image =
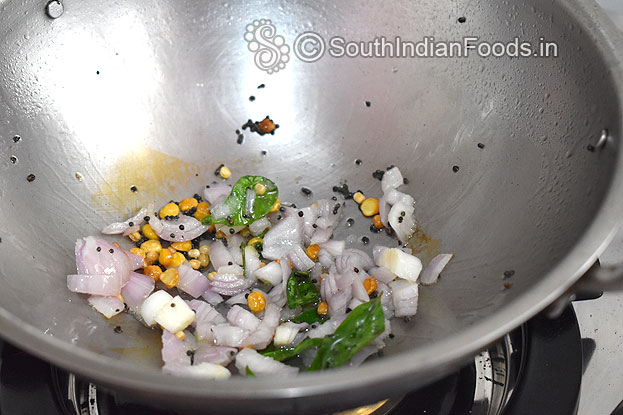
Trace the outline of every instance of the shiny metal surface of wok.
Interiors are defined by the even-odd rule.
[[[149,401],[199,411],[311,412],[351,406],[396,395],[438,378],[551,303],[582,275],[606,244],[623,206],[623,166],[621,147],[623,81],[621,36],[591,1],[476,2],[472,1],[319,2],[63,1],[64,13],[55,20],[47,16],[43,2],[2,0],[0,12],[0,335],[29,351],[95,381]],[[346,179],[351,187],[380,197],[380,186],[370,173],[396,164],[410,181],[405,190],[416,198],[418,221],[440,251],[456,254],[437,285],[421,290],[418,314],[408,324],[397,320],[383,358],[359,366],[286,379],[234,379],[218,383],[168,377],[160,373],[159,336],[125,315],[107,321],[88,306],[85,297],[66,291],[66,275],[75,272],[73,249],[76,238],[97,233],[107,223],[125,218],[150,201],[161,203],[191,195],[216,178],[212,172],[225,162],[236,175],[261,174],[276,180],[283,200],[311,204],[300,192],[301,185],[311,187],[315,198],[332,196],[331,187]],[[417,41],[428,35],[447,40],[476,35],[487,40],[511,40],[515,35],[534,42],[542,37],[559,43],[559,58],[493,58],[403,59],[329,58],[309,65],[294,58],[278,74],[268,75],[256,68],[243,36],[246,25],[258,18],[269,18],[289,43],[304,30],[355,40],[400,36]],[[236,144],[236,130],[249,119],[260,120],[267,114],[281,126],[273,137],[246,133],[243,145]],[[345,214],[357,220],[337,236],[369,236],[372,243],[394,243],[373,235],[351,201]],[[586,145],[595,144],[604,128],[610,133],[606,145],[591,153]],[[503,280],[505,270],[516,271],[510,279]],[[115,325],[123,326],[123,334],[112,332]]]

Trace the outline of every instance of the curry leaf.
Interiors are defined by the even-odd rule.
[[[308,369],[310,371],[341,366],[350,360],[355,353],[372,341],[385,330],[385,319],[379,296],[377,298],[356,307],[338,327],[332,335],[323,338],[324,342],[319,346],[318,351],[314,360]]]
[[[274,360],[281,361],[289,359],[294,357],[298,355],[304,351],[312,347],[318,347],[324,342],[325,338],[308,338],[303,341],[294,347],[283,347],[275,349],[269,350],[268,349],[261,352],[260,353],[265,356],[273,358]]]
[[[318,314],[317,310],[315,307],[314,309],[310,309],[303,312],[297,316],[291,319],[292,322],[297,323],[301,323],[305,322],[306,323],[311,324],[323,321],[327,318],[323,315]]]
[[[293,270],[286,284],[286,291],[289,308],[294,309],[298,306],[302,306],[302,307],[318,303],[319,297],[317,286],[312,281],[309,271],[304,272]]]
[[[333,334],[322,338],[308,338],[294,347],[270,348],[260,353],[279,361],[290,359],[313,347],[317,347],[318,349],[315,359],[307,370],[310,371],[341,366],[347,362],[362,348],[371,342],[385,330],[385,318],[379,296],[377,298],[356,307],[338,327]]]
[[[226,217],[217,217],[210,215],[203,219],[203,225],[221,224],[232,226],[243,226],[248,225],[266,216],[275,204],[278,197],[278,189],[274,182],[262,176],[242,176],[233,187],[231,193],[223,203],[227,212],[232,212]]]

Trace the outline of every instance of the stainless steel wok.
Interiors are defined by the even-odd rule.
[[[28,351],[85,377],[150,402],[199,411],[311,412],[351,406],[396,395],[440,377],[559,297],[590,267],[609,239],[623,206],[623,164],[620,141],[623,124],[623,40],[592,1],[517,2],[443,1],[242,2],[65,0],[62,16],[57,3],[46,13],[45,2],[1,0],[0,5],[0,335]],[[150,201],[160,203],[189,196],[216,178],[212,172],[223,162],[237,175],[262,174],[278,182],[283,200],[309,204],[299,188],[309,185],[317,198],[332,196],[331,187],[346,179],[351,188],[380,196],[380,187],[371,172],[396,164],[410,181],[406,190],[417,199],[417,217],[432,246],[457,255],[437,285],[421,290],[419,312],[410,323],[397,322],[384,357],[358,367],[302,375],[295,379],[237,379],[215,383],[161,375],[158,334],[121,315],[108,322],[89,307],[84,297],[66,291],[66,275],[74,271],[73,244],[78,237],[96,233],[108,222],[120,219]],[[280,73],[269,75],[258,69],[243,37],[246,25],[259,18],[269,18],[290,45],[298,33],[311,29],[326,37],[340,35],[353,41],[398,36],[416,41],[428,36],[450,40],[470,36],[505,41],[517,36],[534,43],[541,37],[559,43],[559,58],[447,58],[381,59],[325,57],[313,64],[293,58]],[[236,144],[236,130],[249,119],[259,120],[268,114],[281,126],[274,136],[245,133],[243,145]],[[374,237],[351,203],[349,213],[357,222],[339,236],[371,237],[371,244],[390,240]],[[609,131],[605,145],[590,151],[604,130]],[[123,334],[112,332],[115,325],[123,326]]]

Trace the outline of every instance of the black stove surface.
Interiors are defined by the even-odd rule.
[[[573,415],[576,411],[582,374],[582,345],[578,324],[572,307],[568,307],[558,319],[553,320],[543,316],[535,317],[513,334],[512,355],[505,364],[503,373],[499,373],[500,357],[495,354],[487,354],[459,371],[431,385],[413,392],[398,400],[393,400],[379,407],[375,414],[415,415],[444,415],[485,414],[522,415],[526,414]],[[169,410],[148,407],[134,402],[123,401],[114,395],[97,390],[96,386],[76,379],[66,372],[36,358],[5,342],[0,342],[1,353],[0,370],[0,415],[19,415],[28,414],[47,415],[106,414],[130,415],[179,415]],[[481,396],[484,389],[493,390],[494,397]],[[482,372],[483,367],[493,373],[490,378]],[[492,401],[499,401],[499,407],[491,406]],[[511,372],[516,374],[514,381],[510,383]]]

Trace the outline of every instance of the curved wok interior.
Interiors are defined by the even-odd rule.
[[[42,2],[0,1],[0,272],[0,306],[42,333],[137,366],[159,367],[159,336],[125,315],[107,321],[89,307],[84,297],[66,290],[66,275],[75,271],[73,249],[76,238],[97,233],[105,224],[126,217],[151,200],[159,203],[190,196],[215,178],[213,171],[223,161],[236,175],[261,174],[276,180],[283,200],[309,204],[298,189],[308,185],[318,198],[332,196],[331,187],[346,178],[351,188],[380,196],[380,183],[371,177],[372,171],[396,164],[410,181],[405,190],[417,199],[417,217],[427,235],[440,241],[440,251],[456,253],[437,286],[421,289],[419,314],[408,324],[395,324],[396,339],[385,350],[388,355],[436,342],[490,317],[539,282],[576,242],[598,210],[611,181],[618,150],[614,141],[604,151],[588,152],[586,146],[596,141],[604,127],[617,137],[620,104],[601,53],[582,29],[557,3],[529,1],[524,8],[500,2],[489,8],[482,2],[399,1],[395,2],[345,1],[325,6],[313,2],[297,3],[160,1],[144,2],[64,1],[65,13],[55,21],[47,17]],[[521,36],[533,42],[540,36],[559,42],[560,58],[504,58],[406,59],[325,58],[309,65],[293,57],[282,72],[269,76],[257,69],[243,39],[245,25],[258,18],[270,18],[289,44],[304,30],[354,39],[371,39],[380,35],[416,40],[431,35],[439,39],[458,39],[469,34],[499,41]],[[260,120],[267,114],[281,126],[273,137],[246,133],[243,145],[236,145],[236,130],[249,119]],[[340,235],[372,236],[364,219],[351,204],[346,215],[356,218],[355,226]],[[512,288],[504,290],[503,272],[513,269]],[[122,335],[112,332],[115,325],[123,326]],[[31,173],[37,177],[31,184],[25,178]]]

